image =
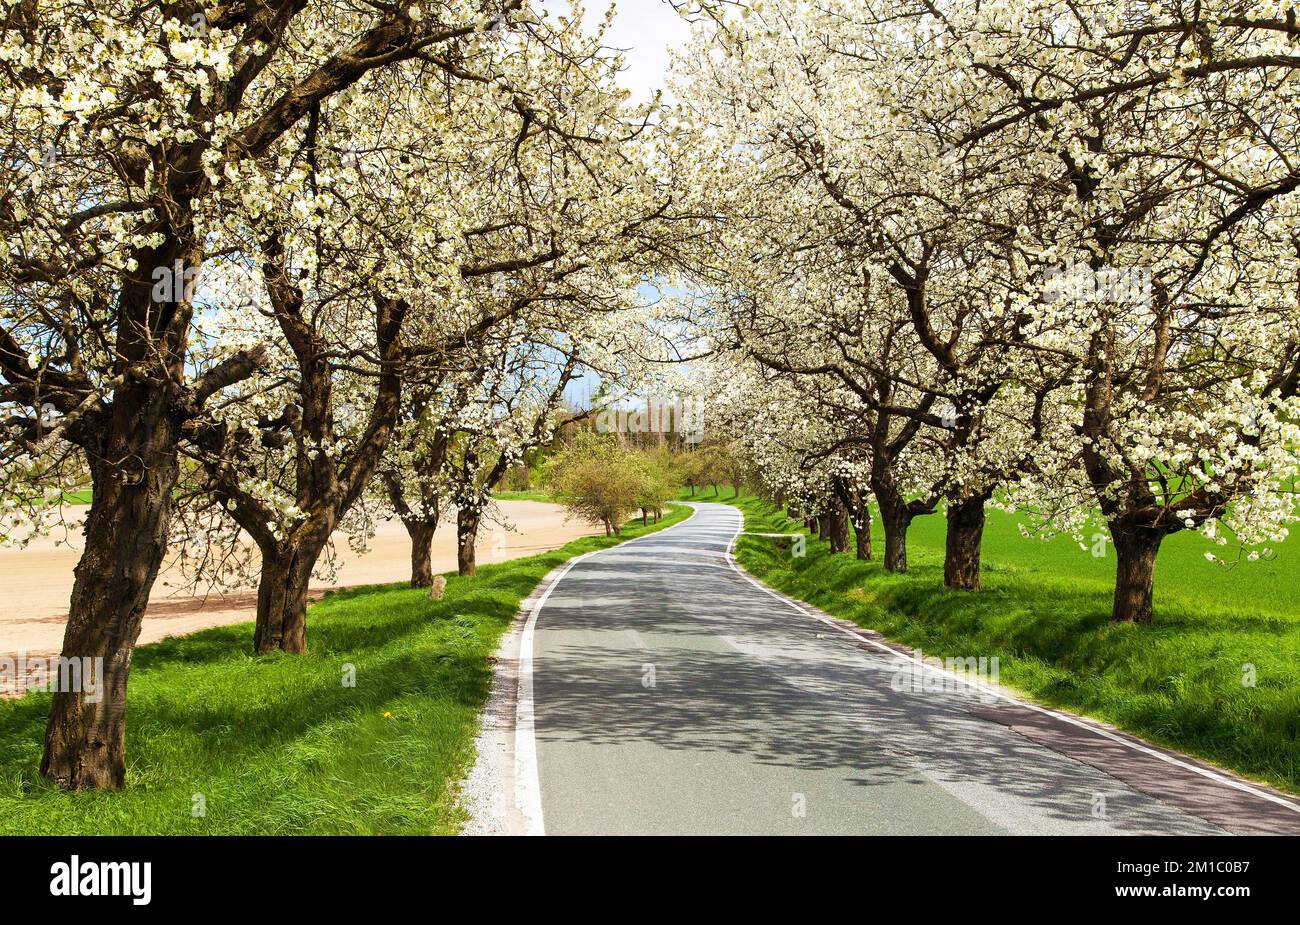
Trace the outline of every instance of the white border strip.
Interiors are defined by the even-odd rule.
[[[984,694],[1065,722],[1131,749],[1293,811],[1300,814],[1300,805],[1247,784],[1180,760],[1164,753],[1099,728],[1076,717],[1012,697],[996,689],[902,653],[873,639],[848,629],[830,619],[805,609],[792,600],[763,583],[739,566],[734,555],[735,544],[744,531],[744,514],[737,509],[740,519],[739,527],[727,547],[726,555],[729,563],[736,572],[749,582],[798,612],[825,624],[858,642],[865,642],[884,653],[968,685]]]
[[[554,589],[575,565],[600,553],[622,548],[681,527],[693,519],[699,508],[692,504],[692,513],[679,523],[612,546],[582,554],[566,562],[550,581],[545,591],[532,606],[520,637],[515,730],[515,781],[516,803],[524,820],[524,835],[546,835],[541,800],[535,729],[535,710],[533,676],[533,643],[538,617]],[[730,559],[730,545],[727,554]]]

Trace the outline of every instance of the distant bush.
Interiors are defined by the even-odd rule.
[[[554,494],[571,515],[590,524],[603,526],[607,535],[620,533],[621,525],[638,506],[640,483],[639,475],[629,463],[628,455],[615,438],[583,431],[548,461],[549,483]]]
[[[665,449],[645,451],[632,455],[628,462],[636,471],[638,482],[637,505],[640,509],[643,525],[652,516],[656,522],[663,514],[664,506],[679,493],[682,484],[676,458],[672,453]]]
[[[591,524],[604,527],[606,535],[619,534],[621,525],[636,511],[640,511],[644,523],[652,516],[658,521],[665,506],[677,493],[679,484],[671,454],[660,450],[629,452],[615,436],[580,431],[547,462],[547,481],[554,495],[572,516]]]

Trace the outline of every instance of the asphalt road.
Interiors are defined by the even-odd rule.
[[[531,680],[535,773],[546,834],[620,833],[927,834],[1224,834],[1224,829],[1168,800],[1150,795],[1101,770],[988,717],[987,697],[965,686],[912,684],[912,664],[889,652],[873,650],[764,591],[732,565],[726,550],[741,526],[740,514],[728,505],[700,504],[690,521],[581,560],[555,583],[537,617],[532,639]]]

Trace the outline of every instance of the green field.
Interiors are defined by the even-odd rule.
[[[335,592],[309,609],[309,656],[251,656],[252,623],[232,625],[140,647],[135,654],[127,716],[128,785],[122,792],[67,794],[37,775],[49,694],[33,693],[20,700],[0,701],[0,834],[410,834],[458,832],[465,818],[458,802],[458,785],[474,759],[473,740],[490,686],[495,648],[524,598],[549,571],[570,557],[662,528],[684,519],[688,511],[677,507],[657,526],[628,525],[621,538],[588,537],[542,555],[481,567],[471,580],[449,575],[443,601],[430,601],[427,592],[400,585]],[[355,666],[356,687],[342,685],[346,664]],[[192,814],[199,793],[206,802],[206,816]]]
[[[879,565],[884,536],[878,521],[873,531],[876,562],[859,562],[851,554],[831,555],[825,543],[811,538],[804,558],[793,558],[782,540],[745,537],[738,543],[738,560],[755,575],[784,592],[938,657],[998,656],[1001,679],[1038,700],[1094,716],[1145,737],[1200,756],[1290,791],[1300,793],[1300,544],[1296,540],[1278,549],[1276,559],[1226,568],[1204,559],[1205,541],[1193,534],[1175,535],[1166,542],[1157,567],[1154,622],[1149,626],[1113,625],[1109,621],[1114,565],[1113,553],[1098,559],[1065,536],[1046,541],[1021,537],[1015,515],[991,510],[984,540],[983,592],[955,592],[942,587],[944,520],[941,513],[916,521],[909,535],[909,573],[890,575]],[[745,512],[748,531],[791,532],[801,527],[765,502],[747,496],[735,503]],[[1245,685],[1252,665],[1255,685]]]
[[[494,492],[492,496],[494,500],[522,500],[544,502],[553,502],[556,500],[548,492],[540,490],[530,490],[528,491],[500,491]]]

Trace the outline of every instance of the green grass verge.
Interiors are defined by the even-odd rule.
[[[530,490],[528,491],[500,491],[494,492],[492,497],[496,500],[520,500],[544,502],[555,502],[555,498],[550,493],[540,490]]]
[[[482,567],[472,580],[450,575],[443,601],[431,602],[426,591],[399,585],[334,592],[309,609],[309,656],[251,656],[252,623],[227,626],[140,647],[135,653],[127,715],[128,785],[122,792],[67,794],[37,775],[49,694],[33,693],[20,700],[0,701],[0,834],[417,834],[458,832],[465,819],[458,802],[459,784],[474,760],[473,742],[491,683],[494,651],[525,597],[550,570],[574,556],[673,525],[689,515],[686,508],[674,508],[657,526],[628,525],[622,538],[584,537],[550,553]],[[356,666],[356,687],[342,686],[346,664]],[[191,813],[197,793],[206,800],[206,817]]]
[[[916,521],[909,535],[909,573],[887,574],[877,561],[859,562],[851,554],[831,555],[825,542],[810,538],[804,558],[793,558],[782,540],[743,536],[737,546],[738,561],[760,579],[790,595],[937,657],[998,656],[1001,681],[1037,700],[1094,716],[1154,741],[1188,752],[1293,792],[1300,792],[1300,620],[1295,589],[1300,585],[1300,542],[1282,546],[1276,559],[1228,569],[1204,560],[1204,544],[1193,535],[1170,537],[1158,559],[1154,623],[1148,626],[1110,625],[1114,556],[1095,558],[1066,537],[1048,541],[1022,538],[1015,515],[991,510],[984,540],[983,592],[953,592],[942,586],[944,523],[942,513]],[[747,531],[793,532],[802,528],[766,502],[747,496],[734,502],[745,514]],[[876,557],[883,553],[880,523],[873,530]],[[1255,687],[1242,684],[1248,666],[1254,666]]]

